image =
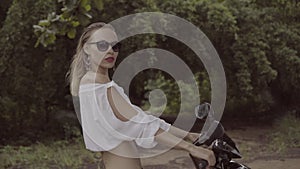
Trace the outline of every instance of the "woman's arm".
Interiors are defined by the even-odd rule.
[[[158,142],[170,147],[173,148],[185,150],[195,157],[204,159],[208,161],[211,166],[215,164],[215,160],[214,153],[210,150],[200,147],[194,146],[193,144],[183,140],[183,138],[187,138],[187,136],[189,136],[188,132],[172,126],[169,131],[170,132],[167,132],[161,129],[158,130],[155,135],[155,138]],[[108,100],[116,117],[123,121],[127,121],[131,119],[133,117],[139,113],[118,93],[118,91],[113,87],[109,87],[107,91]]]
[[[108,97],[109,103],[110,103],[114,113],[115,113],[116,117],[123,121],[127,121],[134,116],[138,114],[138,112],[128,104],[126,100],[122,99],[122,97],[115,89],[110,87],[109,89],[108,87]],[[169,132],[174,135],[180,138],[194,142],[197,138],[200,135],[197,133],[191,133],[181,129],[174,126],[171,126]],[[116,104],[113,100],[115,99],[119,101]],[[123,113],[123,114],[121,113],[122,111]]]
[[[173,135],[172,134],[161,129],[160,128],[157,132],[155,137],[158,142],[168,146],[171,148],[179,149],[184,150],[188,152],[193,156],[197,158],[199,158],[207,160],[209,164],[209,166],[213,166],[215,164],[216,160],[214,154],[211,150],[196,146],[191,143],[185,141]]]
[[[175,127],[176,126],[171,126],[169,131],[167,131],[174,135],[180,138],[182,138],[188,141],[194,142],[199,136],[199,133],[188,132],[179,128]]]
[[[117,118],[124,122],[129,120],[133,117],[137,115],[138,113],[120,94],[114,87],[109,87],[107,90],[107,95],[109,103],[113,111],[113,112]]]

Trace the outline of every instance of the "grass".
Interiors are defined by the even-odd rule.
[[[79,169],[91,168],[100,169],[100,154],[98,153],[91,152],[85,149],[82,138],[78,138],[71,142],[63,140],[47,144],[39,143],[29,146],[10,146],[8,145],[0,149],[0,168],[11,169],[19,168],[34,169],[64,169],[68,168],[73,169]]]
[[[289,112],[284,116],[274,121],[270,127],[269,125],[263,126],[256,126],[253,128],[245,126],[247,128],[246,131],[241,130],[237,138],[236,142],[241,153],[243,157],[240,161],[248,161],[256,159],[255,158],[277,156],[288,157],[293,156],[289,153],[293,152],[297,153],[298,151],[294,148],[300,149],[300,118],[293,112]]]
[[[275,122],[275,128],[274,132],[270,135],[270,139],[271,141],[269,147],[272,151],[274,151],[278,153],[283,153],[290,148],[300,148],[300,118],[296,116],[296,114],[292,112],[290,112],[285,116]]]

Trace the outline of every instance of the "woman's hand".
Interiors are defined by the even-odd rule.
[[[198,139],[200,134],[198,133],[189,132],[187,136],[187,140],[192,142],[193,143]]]
[[[216,162],[215,156],[213,152],[214,151],[212,151],[208,149],[197,146],[194,146],[189,149],[189,153],[194,157],[206,160],[208,162],[209,166],[214,166]]]

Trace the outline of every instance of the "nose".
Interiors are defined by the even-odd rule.
[[[107,53],[110,54],[114,54],[114,52],[111,45],[110,45]]]

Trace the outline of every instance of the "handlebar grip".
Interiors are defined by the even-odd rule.
[[[199,169],[206,169],[207,165],[208,167],[208,162],[205,160],[201,159],[198,164]]]
[[[193,155],[189,154],[193,161],[196,168],[197,169],[206,169],[207,165],[208,167],[208,162],[206,160],[197,158],[192,156]]]

